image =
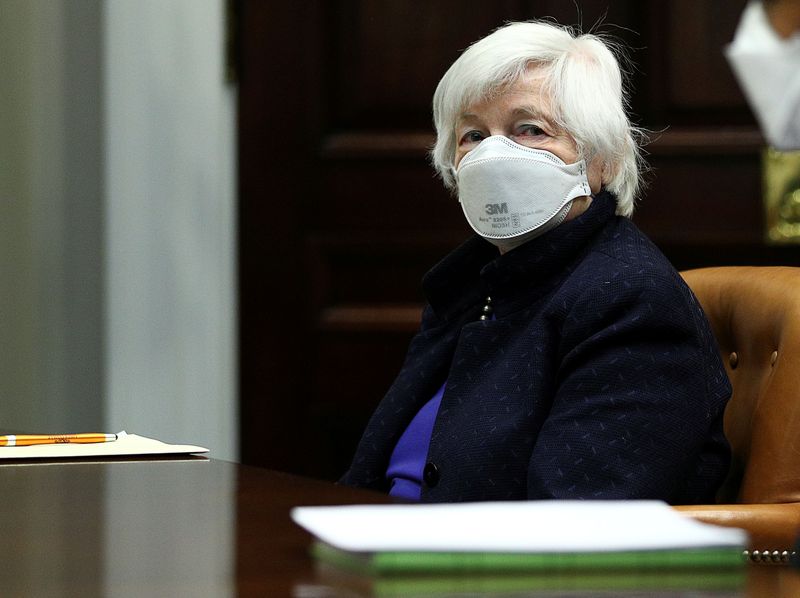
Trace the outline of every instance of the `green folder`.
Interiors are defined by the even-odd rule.
[[[559,596],[575,595],[586,596],[587,591],[600,592],[609,596],[640,596],[646,591],[648,596],[657,596],[660,592],[691,591],[693,596],[702,595],[716,596],[743,587],[746,573],[745,561],[740,550],[727,547],[681,550],[565,554],[396,552],[358,553],[341,550],[319,541],[312,545],[312,552],[318,562],[318,578],[333,587],[345,588],[354,595],[372,595],[385,597],[440,596],[520,595],[520,593],[550,591]]]
[[[740,549],[728,547],[713,548],[617,552],[555,553],[441,552],[396,552],[358,553],[339,549],[318,541],[312,545],[312,554],[320,560],[353,571],[370,574],[429,573],[476,571],[575,571],[665,569],[743,567],[745,560]]]

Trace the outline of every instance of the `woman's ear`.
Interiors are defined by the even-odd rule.
[[[598,193],[601,189],[607,185],[611,178],[608,174],[608,170],[606,162],[595,155],[588,167],[587,176],[590,188],[593,194]]]
[[[613,177],[611,170],[611,168],[606,160],[602,161],[601,174],[601,186],[605,188]]]

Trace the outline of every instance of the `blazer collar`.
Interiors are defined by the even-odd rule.
[[[609,192],[601,191],[594,198],[588,210],[578,217],[563,224],[501,256],[496,247],[475,234],[436,265],[424,276],[422,284],[426,297],[437,316],[445,320],[450,320],[485,300],[486,296],[492,296],[494,300],[513,300],[514,296],[522,294],[530,301],[533,287],[545,292],[550,286],[547,282],[562,278],[558,274],[567,274],[577,262],[577,258],[587,251],[591,240],[615,217],[616,197]]]

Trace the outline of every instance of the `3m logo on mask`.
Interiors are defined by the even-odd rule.
[[[508,214],[508,208],[507,203],[503,202],[498,204],[486,204],[485,207],[486,215]]]

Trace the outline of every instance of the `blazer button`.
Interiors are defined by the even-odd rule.
[[[439,468],[436,464],[432,462],[428,462],[425,466],[423,472],[423,480],[427,486],[432,488],[436,486],[438,483],[440,476]]]

